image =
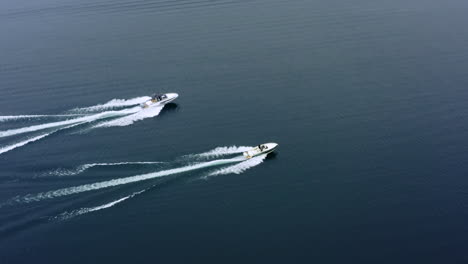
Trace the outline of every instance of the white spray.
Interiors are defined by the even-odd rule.
[[[267,155],[268,154],[263,154],[258,156],[257,156],[237,164],[224,168],[222,168],[211,173],[209,176],[223,175],[230,174],[240,174],[247,170],[260,164],[263,162]]]
[[[114,99],[104,104],[101,104],[93,106],[81,108],[77,108],[70,110],[73,112],[93,112],[100,111],[117,108],[121,107],[125,107],[137,105],[141,104],[151,99],[151,97],[145,96],[141,97],[140,97],[129,99]]]
[[[244,152],[253,148],[249,146],[231,146],[229,147],[218,147],[210,151],[199,154],[194,155],[192,156],[198,157],[207,158],[224,156],[225,155],[236,154]]]
[[[154,106],[149,108],[141,109],[138,112],[119,118],[96,125],[95,127],[102,127],[123,126],[127,126],[133,124],[134,122],[153,117],[158,116],[162,109],[163,109],[164,105],[160,105],[162,106]]]

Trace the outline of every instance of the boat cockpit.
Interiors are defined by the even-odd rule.
[[[166,94],[155,94],[153,95],[151,100],[154,102],[158,102],[168,98]]]

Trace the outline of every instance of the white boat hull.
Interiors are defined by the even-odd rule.
[[[173,101],[178,97],[178,94],[176,93],[167,93],[169,94],[165,94],[167,98],[160,101],[154,101],[153,99],[149,100],[141,105],[143,109],[144,108],[148,108],[148,107],[164,105]]]
[[[248,159],[264,154],[268,154],[272,152],[277,148],[278,144],[276,143],[264,143],[266,144],[262,144],[255,147],[250,150],[244,152],[243,155]]]

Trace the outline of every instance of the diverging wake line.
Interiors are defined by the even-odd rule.
[[[58,169],[44,173],[43,176],[70,176],[77,175],[84,172],[89,169],[100,166],[112,166],[133,165],[148,165],[161,164],[166,162],[148,161],[136,161],[134,162],[126,162],[104,163],[92,163],[84,164],[79,166],[74,169]]]
[[[72,212],[64,212],[59,215],[52,218],[50,219],[53,220],[65,220],[81,215],[93,212],[98,211],[112,207],[124,201],[134,197],[137,195],[141,194],[148,190],[149,189],[144,189],[144,190],[132,193],[132,194],[126,196],[99,206],[91,207],[86,207],[71,211]]]
[[[0,204],[0,208],[6,206],[36,202],[87,192],[128,184],[139,182],[186,172],[217,166],[222,168],[209,172],[204,178],[220,175],[229,174],[238,174],[242,173],[246,170],[262,163],[268,154],[262,154],[249,159],[239,155],[235,157],[206,161],[171,169],[144,174],[98,182],[43,192],[35,194],[28,194],[24,196],[17,196],[6,201]],[[64,212],[54,217],[49,220],[66,220],[77,216],[110,208],[147,191],[156,186],[156,185],[130,194],[100,205],[92,207],[86,207]],[[76,169],[70,170],[68,175],[74,175],[96,166],[111,166],[166,163],[167,162],[145,161],[130,161],[128,162],[102,163],[92,163],[80,165]],[[204,153],[198,154],[194,154],[184,157],[192,157],[192,162],[198,160],[196,157],[200,155],[204,157],[212,155],[219,156],[228,156],[232,154],[241,152],[246,148],[252,147],[239,147],[233,146],[231,147],[220,147]],[[59,168],[56,172],[63,170]],[[187,159],[186,162],[191,162]]]
[[[35,119],[54,118],[74,117],[81,116],[82,116],[85,114],[65,114],[61,115],[22,115],[4,116],[0,116],[0,122],[14,121],[18,120],[29,119]]]
[[[63,121],[54,122],[26,127],[1,131],[0,132],[0,138],[5,137],[22,134],[41,130],[63,126],[66,126],[74,124],[83,123],[87,123],[106,118],[113,117],[130,114],[134,113],[140,109],[127,109],[129,110],[113,111],[109,111],[91,115],[86,116],[72,119]]]
[[[156,178],[163,177],[180,173],[197,170],[199,169],[244,161],[247,160],[242,156],[230,159],[220,159],[177,168],[145,174],[99,182],[77,186],[59,189],[58,190],[45,192],[34,195],[27,195],[23,197],[14,198],[14,202],[25,203],[34,202],[43,200],[56,198],[64,196],[97,190],[132,183],[143,181]]]
[[[13,144],[2,147],[0,147],[0,154],[2,154],[17,148],[20,147],[21,147],[32,142],[34,142],[46,137],[57,132],[61,130],[67,129],[81,124],[82,123],[77,123],[79,124],[73,124],[73,125],[60,128],[47,133],[42,134]]]
[[[66,220],[78,216],[110,208],[125,201],[143,193],[153,188],[155,185],[152,186],[152,187],[142,190],[104,204],[92,207],[86,207],[70,211],[64,212],[56,216],[51,218],[51,220]],[[265,154],[247,160],[243,159],[244,160],[237,164],[224,168],[217,170],[202,178],[202,179],[206,179],[210,177],[218,175],[231,174],[239,174],[243,172],[248,169],[258,165],[263,162],[267,155]],[[236,148],[235,146],[231,148]]]

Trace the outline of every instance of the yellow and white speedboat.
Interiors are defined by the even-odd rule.
[[[249,159],[262,154],[267,154],[272,152],[277,148],[278,144],[276,143],[266,143],[257,146],[247,151],[243,152],[244,158],[245,156],[248,160]]]
[[[146,108],[157,105],[163,105],[168,103],[174,100],[178,97],[178,94],[176,93],[169,93],[165,94],[156,94],[152,96],[150,100],[147,101],[142,104],[141,105],[142,108]]]

